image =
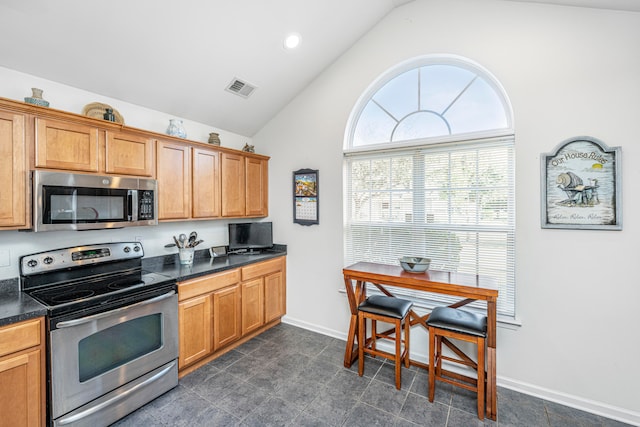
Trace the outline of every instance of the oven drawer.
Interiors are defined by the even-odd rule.
[[[30,320],[0,328],[0,357],[12,353],[28,348],[40,345],[41,343],[41,336],[42,318],[39,318]]]

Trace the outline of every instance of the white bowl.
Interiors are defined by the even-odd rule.
[[[427,258],[417,257],[412,257],[406,256],[399,259],[400,265],[405,271],[413,273],[423,273],[428,269],[430,265],[431,259]]]

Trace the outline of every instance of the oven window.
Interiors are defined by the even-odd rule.
[[[81,340],[78,345],[79,363],[79,381],[84,382],[156,350],[162,346],[162,313],[157,313],[124,322],[109,328],[95,333]]]

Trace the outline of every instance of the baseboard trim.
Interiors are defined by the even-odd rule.
[[[305,329],[335,338],[345,341],[347,340],[347,333],[341,332],[336,331],[331,329],[320,327],[317,325],[313,324],[297,319],[292,318],[288,315],[283,316],[280,322]]]
[[[628,410],[604,403],[576,396],[542,387],[516,380],[507,377],[499,376],[497,379],[498,386],[510,389],[518,392],[537,397],[566,406],[584,411],[622,422],[636,426],[640,426],[640,413]]]
[[[497,386],[504,387],[525,394],[537,397],[569,407],[581,410],[618,421],[640,427],[640,412],[631,411],[611,405],[553,390],[505,377],[497,376]],[[347,337],[346,332],[342,332],[318,326],[289,316],[282,317],[282,323],[288,324],[346,341]],[[411,358],[424,363],[428,363],[428,355],[412,351]]]

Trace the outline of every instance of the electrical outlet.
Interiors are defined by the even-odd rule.
[[[0,249],[0,267],[7,267],[11,265],[11,257],[10,250],[6,249]]]

